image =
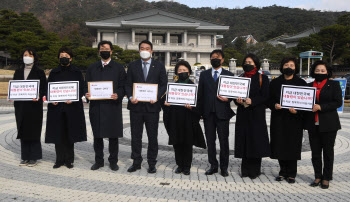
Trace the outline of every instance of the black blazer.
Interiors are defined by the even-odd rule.
[[[316,104],[319,104],[321,107],[321,111],[318,111],[319,123],[319,132],[328,132],[340,130],[341,126],[337,110],[337,108],[341,107],[342,103],[342,91],[338,81],[328,80],[322,89],[319,96],[319,103],[316,99]],[[305,129],[309,130],[309,132],[314,132],[315,126],[315,112],[307,112],[305,115],[305,122],[304,120],[305,125]],[[313,82],[308,84],[308,86],[313,87]]]
[[[218,81],[219,79],[215,82],[212,75],[212,69],[208,69],[208,70],[202,72],[200,75],[198,90],[198,106],[203,118],[207,118],[210,113],[211,112],[215,112],[217,116],[217,118],[222,119],[231,119],[235,114],[231,108],[230,103],[233,100],[231,99],[230,98],[228,102],[224,102],[218,99],[217,96]],[[234,76],[234,74],[224,69],[222,69],[221,75],[225,75]]]
[[[136,104],[132,104],[129,99],[127,108],[131,111],[140,112],[160,112],[161,108],[159,101],[166,91],[167,87],[167,83],[168,81],[165,66],[161,63],[153,59],[150,65],[149,71],[148,73],[147,80],[145,81],[142,69],[142,64],[140,59],[129,64],[127,75],[127,79],[125,89],[128,99],[133,96],[133,83],[145,83],[158,84],[158,93],[157,102],[153,104],[146,102],[140,102]]]

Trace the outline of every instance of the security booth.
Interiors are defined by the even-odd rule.
[[[323,52],[315,51],[305,51],[307,52],[303,52],[299,54],[300,60],[300,75],[302,75],[302,63],[303,59],[307,59],[308,61],[308,68],[307,75],[310,75],[310,61],[313,65],[314,61],[314,59],[318,59],[322,60],[323,56]]]

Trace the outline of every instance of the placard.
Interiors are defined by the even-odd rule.
[[[168,83],[167,88],[166,98],[166,102],[171,104],[172,105],[179,105],[183,106],[187,104],[191,104],[189,105],[195,107],[197,102],[197,97],[198,85],[196,84],[192,84],[174,83]]]
[[[133,99],[137,99],[139,101],[146,102],[150,102],[151,100],[156,101],[157,101],[158,89],[158,84],[137,83],[136,83],[134,83],[133,86]]]
[[[228,98],[232,98],[236,99],[239,98],[246,99],[244,98],[249,98],[249,95],[251,80],[250,78],[232,76],[222,75],[220,75],[219,78],[217,94],[218,95]]]
[[[90,100],[99,100],[112,99],[111,97],[113,93],[113,82],[111,81],[100,81],[98,82],[88,82],[88,91],[90,95]]]
[[[75,101],[79,101],[79,81],[64,81],[60,82],[49,82],[48,85],[48,92],[47,101],[50,102],[63,102],[70,101],[74,102]]]
[[[39,98],[39,94],[40,80],[11,80],[9,81],[8,92],[8,100],[19,101],[33,101],[33,99],[37,99]]]
[[[299,110],[312,111],[314,105],[316,100],[316,88],[314,87],[297,86],[289,85],[282,85],[281,90],[280,104],[282,108],[293,108]]]

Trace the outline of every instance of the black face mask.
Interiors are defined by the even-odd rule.
[[[106,60],[111,57],[110,51],[100,51],[100,55],[102,59]]]
[[[59,59],[60,64],[63,66],[68,66],[68,65],[70,62],[70,58],[64,57],[63,57]]]
[[[178,76],[180,81],[184,81],[188,79],[189,77],[188,72],[181,72],[183,73],[179,73]]]
[[[211,64],[213,68],[217,68],[221,66],[221,59],[211,59]]]
[[[328,75],[326,74],[315,74],[315,80],[318,82],[322,82],[323,80],[328,78]]]
[[[294,74],[295,70],[292,69],[288,67],[289,68],[284,68],[282,71],[284,75],[290,76]]]
[[[249,72],[253,70],[255,66],[254,65],[246,64],[244,66],[243,64],[243,69],[245,72]]]

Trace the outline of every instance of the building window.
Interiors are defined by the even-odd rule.
[[[171,35],[170,38],[170,43],[182,43],[182,36],[180,35]]]
[[[165,35],[153,34],[152,37],[152,43],[157,44],[165,43]]]
[[[179,60],[180,57],[181,59],[181,52],[171,52],[170,64],[171,66],[175,66],[176,64]]]
[[[154,59],[164,64],[165,64],[165,52],[153,52],[152,60],[153,59]]]
[[[138,43],[139,43],[144,40],[147,40],[148,38],[147,34],[135,34],[135,42]]]

